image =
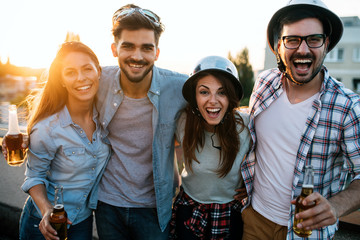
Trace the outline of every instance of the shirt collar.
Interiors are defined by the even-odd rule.
[[[74,122],[73,122],[70,114],[66,105],[64,107],[58,114],[60,120],[60,124],[63,128],[68,126],[70,125],[74,125]],[[97,122],[98,112],[94,103],[93,108],[93,119],[96,123]]]
[[[72,120],[69,112],[66,105],[64,107],[58,114],[60,120],[60,124],[63,128],[68,126],[74,123],[73,122]]]

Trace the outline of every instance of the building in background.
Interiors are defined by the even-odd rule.
[[[324,64],[328,69],[331,76],[342,82],[346,87],[360,94],[360,20],[358,16],[352,16],[350,17],[340,17],[344,25],[344,32],[342,38],[335,48],[330,52],[327,55],[325,59]],[[264,69],[267,69],[277,67],[275,55],[272,52],[266,43],[264,65]]]

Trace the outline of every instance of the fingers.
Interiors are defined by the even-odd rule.
[[[236,199],[238,201],[242,201],[245,197],[246,199],[247,195],[246,188],[239,188],[234,190],[236,191],[234,192],[238,192],[234,195],[234,199]]]
[[[29,135],[25,134],[23,134],[23,141],[21,147],[25,149],[27,149],[29,144]]]
[[[6,161],[7,159],[7,151],[5,138],[3,138],[2,145],[2,152],[5,159]]]
[[[319,228],[330,225],[336,223],[336,216],[335,211],[328,200],[318,193],[316,192],[307,197],[302,201],[303,205],[311,208],[306,210],[295,215],[296,219],[304,219],[303,222],[298,224],[297,227],[301,228],[310,229],[314,229]]]
[[[45,238],[47,240],[59,240],[59,237],[57,237],[57,233],[55,229],[53,229],[49,221],[49,216],[47,215],[45,215],[41,221],[39,225],[39,229]]]

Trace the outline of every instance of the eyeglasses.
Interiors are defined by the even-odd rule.
[[[131,15],[137,11],[149,20],[157,27],[161,26],[160,25],[160,21],[158,17],[152,12],[150,10],[138,8],[127,8],[118,12],[113,18],[113,23],[115,23],[115,21],[119,21]]]
[[[306,43],[309,48],[320,48],[324,44],[326,36],[325,34],[311,34],[313,35],[303,36],[298,36],[294,35],[288,36],[283,36],[282,38],[285,48],[290,49],[297,49],[301,44],[304,39]]]

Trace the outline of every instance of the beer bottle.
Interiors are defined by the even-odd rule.
[[[20,131],[19,128],[16,105],[10,105],[9,108],[9,112],[8,131],[5,137],[7,153],[7,161],[8,165],[13,166],[20,166],[24,162],[26,155],[26,150],[21,147],[23,140],[23,135]]]
[[[61,186],[57,186],[55,187],[55,191],[54,206],[53,211],[50,215],[50,222],[52,227],[57,231],[57,235],[60,239],[61,240],[67,240],[67,214],[64,208],[63,197],[63,187]]]
[[[293,229],[296,235],[300,237],[308,237],[312,234],[312,230],[310,230],[300,229],[296,227],[297,224],[302,222],[304,220],[302,219],[296,219],[295,216],[296,214],[308,209],[314,206],[315,202],[314,205],[309,205],[305,206],[301,203],[306,197],[313,193],[314,183],[314,177],[313,168],[311,165],[307,165],[306,167],[305,165],[305,171],[304,180],[302,188],[301,195],[297,197],[296,201],[295,208],[294,222]]]

